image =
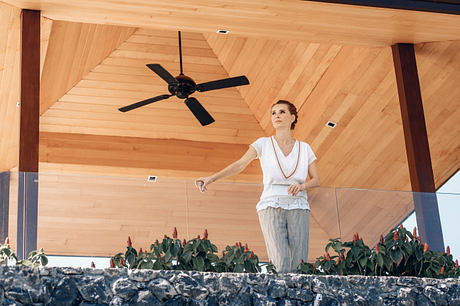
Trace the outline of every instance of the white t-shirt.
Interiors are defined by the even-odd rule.
[[[251,144],[256,151],[262,168],[264,189],[257,207],[257,211],[270,207],[280,207],[286,209],[310,209],[307,200],[307,195],[305,191],[300,192],[295,196],[289,195],[287,191],[289,186],[294,183],[299,184],[305,183],[308,175],[308,166],[317,159],[311,148],[307,143],[296,140],[292,150],[286,157],[273,136],[271,137],[261,137]]]

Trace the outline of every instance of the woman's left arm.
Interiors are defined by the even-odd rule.
[[[320,186],[320,179],[316,163],[316,161],[314,162],[312,162],[309,166],[308,172],[309,176],[310,179],[305,183],[303,184],[304,186],[303,190],[308,189],[306,188],[316,187]]]
[[[320,180],[317,167],[316,162],[312,162],[309,166],[308,171],[309,180],[303,184],[294,184],[290,185],[288,189],[288,193],[294,196],[296,196],[298,192],[305,190],[309,188],[320,186]]]

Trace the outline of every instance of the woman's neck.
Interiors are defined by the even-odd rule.
[[[274,136],[278,143],[290,143],[294,140],[289,129],[277,129],[276,132],[275,136]]]

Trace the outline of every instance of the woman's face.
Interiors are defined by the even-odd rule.
[[[291,115],[289,111],[288,105],[284,104],[277,104],[272,107],[272,111],[271,115],[272,123],[275,129],[282,127],[288,127],[290,130],[291,124],[295,119],[295,115]]]

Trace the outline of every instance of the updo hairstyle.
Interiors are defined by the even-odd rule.
[[[288,106],[288,111],[289,109],[290,114],[295,116],[295,120],[291,123],[291,128],[289,129],[293,130],[294,129],[297,122],[298,116],[297,110],[295,106],[295,105],[288,101],[284,100],[278,100],[277,102],[272,105],[272,107],[278,104],[284,104]]]

